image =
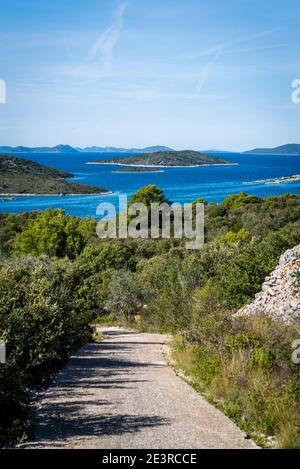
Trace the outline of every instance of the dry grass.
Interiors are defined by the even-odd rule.
[[[299,384],[299,377],[289,372],[261,366],[251,360],[254,352],[241,347],[228,354],[213,356],[209,347],[187,342],[179,333],[174,339],[172,344],[173,350],[173,357],[178,368],[190,377],[191,382],[197,390],[205,394],[208,399],[213,402],[231,418],[245,431],[254,438],[259,445],[286,448],[300,447],[300,412],[298,388]]]

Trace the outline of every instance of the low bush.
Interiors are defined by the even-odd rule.
[[[250,320],[234,319],[226,310],[222,313],[203,308],[203,303],[195,302],[194,326],[189,335],[178,333],[173,343],[174,359],[190,378],[195,387],[202,392],[260,444],[268,445],[271,440],[278,446],[288,448],[300,445],[300,410],[299,401],[300,377],[299,368],[291,362],[292,342],[298,336],[297,327],[279,324],[265,317]],[[212,289],[212,302],[215,302],[214,293]],[[198,311],[198,321],[195,316]]]
[[[24,423],[24,415],[26,396],[26,386],[43,383],[50,379],[73,351],[91,338],[90,315],[86,311],[80,312],[73,306],[68,287],[64,281],[70,263],[58,263],[52,262],[46,257],[39,258],[13,259],[3,261],[0,267],[0,339],[6,342],[7,352],[7,360],[5,364],[0,365],[0,441],[3,445],[15,438],[22,436],[20,432]]]

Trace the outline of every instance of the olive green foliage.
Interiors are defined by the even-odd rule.
[[[228,196],[221,204],[221,206],[227,208],[225,209],[230,209],[234,208],[243,207],[248,204],[253,204],[258,203],[262,200],[259,197],[255,196],[249,195],[243,192],[241,192],[241,193],[233,195]]]
[[[19,215],[11,214],[0,214],[0,254],[6,254],[11,252],[13,248],[16,239],[16,235],[22,232],[26,226],[28,222],[35,218],[35,213],[23,213]]]
[[[164,195],[163,190],[154,185],[150,184],[137,191],[137,193],[132,195],[129,202],[129,206],[135,203],[141,203],[145,204],[148,208],[151,206],[151,203],[156,203],[160,204],[166,202],[167,202],[167,200]]]
[[[89,311],[78,309],[76,303],[72,296],[72,285],[70,281],[71,266],[69,261],[51,261],[48,257],[44,256],[39,258],[11,259],[1,261],[0,269],[0,338],[7,343],[7,363],[0,365],[0,442],[5,443],[15,434],[20,436],[25,398],[25,385],[39,384],[49,379],[68,357],[71,352],[91,338],[91,331],[90,324],[92,317]]]
[[[173,342],[175,360],[190,378],[195,387],[202,392],[260,444],[268,446],[267,436],[274,438],[273,445],[287,448],[300,446],[300,422],[299,399],[300,379],[299,366],[291,362],[291,344],[298,336],[297,327],[280,324],[264,317],[249,320],[233,319],[231,310],[224,309],[222,289],[218,294],[214,285],[196,292],[192,306],[193,314],[188,330],[178,333]]]
[[[239,243],[241,241],[251,240],[251,237],[247,231],[243,228],[236,232],[230,231],[229,231],[224,235],[219,237],[218,240],[220,243],[227,244]]]
[[[163,190],[152,184],[150,184],[142,188],[132,195],[130,199],[128,204],[129,212],[127,216],[127,223],[133,222],[135,227],[137,231],[141,230],[143,226],[148,228],[148,237],[152,236],[150,235],[151,222],[151,211],[150,213],[151,206],[160,206],[161,204],[165,204],[169,205],[170,203],[164,196]],[[137,210],[138,213],[130,214],[130,207],[132,208],[133,204],[142,204],[147,208],[147,213]],[[160,230],[163,226],[162,219],[162,215],[160,212],[158,220]],[[135,219],[138,214],[138,220]],[[121,213],[120,217],[124,216]]]
[[[133,316],[139,313],[139,311],[142,306],[143,295],[141,287],[136,281],[135,274],[127,271],[120,271],[114,273],[111,280],[109,296],[107,302],[107,308],[116,318],[120,318],[130,322]]]
[[[91,219],[82,219],[66,216],[62,210],[46,210],[43,212],[38,213],[32,222],[27,225],[18,236],[15,247],[16,254],[25,254],[34,255],[47,254],[50,256],[75,258],[83,249],[87,241],[95,232],[96,222]]]

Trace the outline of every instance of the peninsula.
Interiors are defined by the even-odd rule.
[[[117,157],[87,162],[87,164],[107,164],[127,166],[142,167],[192,167],[216,165],[229,165],[236,164],[221,158],[210,156],[206,154],[190,150],[183,151],[162,151],[146,154],[139,154],[126,157]]]
[[[18,157],[5,155],[0,155],[0,195],[4,196],[45,195],[64,195],[97,194],[109,192],[104,188],[86,185],[66,180],[68,178],[72,178],[73,174],[53,168],[49,167]]]

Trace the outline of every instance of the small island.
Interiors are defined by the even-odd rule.
[[[87,194],[86,195],[109,193],[105,188],[98,187],[80,184],[75,182],[66,180],[68,178],[72,178],[73,174],[64,171],[49,167],[18,157],[7,155],[0,155],[0,195],[9,197],[13,196],[25,196],[77,195]]]
[[[233,165],[238,164],[223,159],[195,151],[189,150],[183,151],[163,151],[145,154],[138,154],[126,157],[117,157],[87,162],[87,164],[108,164],[125,166],[144,167],[149,167],[158,168],[162,167],[166,168],[187,167],[193,167],[217,165]]]

